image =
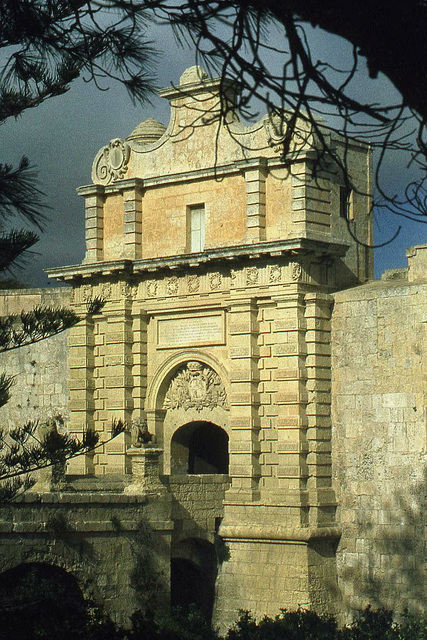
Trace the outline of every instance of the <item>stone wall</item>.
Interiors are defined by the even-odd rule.
[[[19,501],[9,505],[3,505],[0,514],[0,573],[24,563],[46,564],[60,567],[74,576],[84,596],[100,605],[117,623],[128,625],[131,614],[137,609],[146,606],[148,600],[157,601],[159,608],[169,606],[170,557],[170,539],[173,526],[170,517],[170,496],[143,495],[131,496],[102,488],[74,486],[72,491],[57,493],[26,493]]]
[[[427,282],[406,280],[407,269],[388,274],[392,278],[335,294],[332,330],[333,461],[335,490],[338,502],[338,518],[342,531],[337,557],[339,582],[346,611],[368,605],[402,609],[406,606],[416,610],[425,607],[425,521],[426,478],[425,469],[426,435],[426,358]]]
[[[0,426],[9,426],[31,420],[44,419],[54,415],[62,415],[67,421],[69,399],[67,362],[68,358],[67,331],[32,345],[2,353],[0,357],[0,373],[5,372],[9,375],[16,376],[11,391],[11,400],[0,409]],[[23,310],[28,311],[39,305],[55,307],[70,305],[71,288],[56,288],[54,289],[37,289],[19,290],[0,292],[0,316],[11,314],[18,314]]]

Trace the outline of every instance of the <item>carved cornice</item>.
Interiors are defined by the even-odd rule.
[[[65,281],[69,281],[100,276],[123,274],[129,275],[167,271],[171,269],[193,269],[201,265],[205,266],[214,263],[224,263],[229,265],[232,261],[240,262],[245,259],[277,257],[296,257],[311,256],[315,258],[320,257],[344,257],[349,247],[345,244],[300,238],[298,239],[264,242],[211,249],[204,252],[161,257],[153,259],[109,261],[70,266],[45,270],[49,277]]]

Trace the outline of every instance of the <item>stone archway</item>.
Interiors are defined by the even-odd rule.
[[[217,572],[217,561],[214,545],[204,540],[196,538],[187,538],[179,542],[173,549],[171,561],[171,606],[181,606],[185,611],[192,605],[196,606],[207,620],[211,621],[215,595],[215,583]]]
[[[0,573],[0,627],[5,637],[31,638],[36,637],[64,637],[64,633],[74,634],[78,638],[79,630],[83,628],[86,610],[86,604],[82,593],[75,577],[60,567],[40,562],[32,562],[19,565]]]
[[[171,443],[171,475],[192,474],[228,474],[229,468],[228,436],[225,430],[211,422],[194,421],[180,427],[173,435]]]
[[[157,440],[163,451],[163,474],[171,475],[171,451],[173,435],[182,427],[191,423],[209,423],[223,430],[228,434],[229,426],[229,415],[226,386],[224,382],[225,374],[219,364],[206,354],[191,352],[171,358],[160,367],[151,385],[146,404],[148,424],[150,431],[156,434]],[[188,473],[188,465],[186,470],[181,469],[180,473]],[[224,469],[226,465],[222,464],[220,469]],[[188,464],[188,458],[182,464]],[[188,432],[197,429],[192,427]]]

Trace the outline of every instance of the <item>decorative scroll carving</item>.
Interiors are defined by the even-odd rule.
[[[157,295],[158,285],[157,281],[149,281],[146,286],[146,290],[148,298],[149,297],[154,297]]]
[[[200,279],[198,275],[193,274],[188,276],[188,290],[190,293],[194,293],[198,291],[200,287]]]
[[[124,140],[117,138],[110,141],[108,145],[102,148],[94,159],[92,175],[93,182],[97,184],[106,185],[113,181],[119,180],[123,178],[127,172],[130,153],[130,147]]]
[[[178,278],[175,276],[171,276],[173,277],[168,278],[166,282],[166,286],[167,292],[170,295],[176,295],[178,292]]]
[[[125,282],[121,282],[120,287],[121,295],[127,299],[131,298],[132,294],[132,287],[129,283]]]
[[[107,283],[103,283],[101,286],[101,295],[103,299],[108,300],[111,298],[112,294],[112,288],[111,284]]]
[[[220,288],[221,286],[222,281],[221,274],[217,272],[215,272],[209,274],[209,281],[210,289],[212,290],[216,290]]]
[[[257,267],[248,267],[246,270],[246,285],[254,285],[258,283],[258,280],[259,272]]]
[[[82,293],[81,295],[84,302],[87,302],[91,300],[92,298],[92,286],[90,285],[84,285],[82,288]]]
[[[302,268],[300,264],[298,263],[293,263],[292,266],[291,271],[291,275],[293,280],[297,281],[301,280],[302,274]]]
[[[226,403],[226,392],[219,376],[209,367],[197,361],[189,361],[175,376],[171,381],[163,405],[165,409],[188,409],[193,408],[200,412],[203,408],[225,407]]]
[[[267,135],[267,139],[268,143],[277,154],[283,152],[283,143],[286,135],[288,115],[284,113],[281,114],[274,112],[265,117],[263,124]]]
[[[280,282],[281,278],[281,267],[278,265],[273,265],[270,267],[269,280],[271,283],[275,283]]]

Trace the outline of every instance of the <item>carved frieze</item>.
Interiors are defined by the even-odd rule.
[[[190,293],[194,293],[198,291],[200,287],[200,279],[198,275],[194,274],[188,276],[188,281],[187,279],[188,285],[188,290]]]
[[[179,282],[177,276],[173,276],[166,279],[166,289],[168,294],[171,295],[176,295],[178,292],[178,288]]]
[[[259,272],[257,267],[247,267],[246,270],[246,285],[250,286],[251,285],[256,285],[258,282]]]
[[[95,158],[93,165],[92,176],[93,182],[97,184],[106,185],[114,181],[122,179],[127,172],[130,155],[130,147],[124,140],[117,138],[110,141],[108,145],[104,147],[100,150]]]
[[[291,266],[291,276],[294,281],[298,281],[301,280],[302,276],[302,268],[300,264],[298,263],[292,263]]]
[[[237,270],[231,269],[230,272],[230,287],[232,287],[236,286],[237,274],[238,273]]]
[[[165,397],[164,404],[164,409],[188,409],[193,408],[200,412],[203,408],[225,407],[226,403],[226,392],[220,378],[216,372],[208,366],[197,361],[189,361],[172,379]]]
[[[93,296],[92,293],[92,286],[90,285],[84,285],[81,289],[81,297],[84,302],[87,302],[91,300]]]
[[[108,300],[111,299],[112,295],[112,287],[110,283],[103,283],[101,286],[101,296],[104,300]]]
[[[148,281],[146,285],[146,289],[147,297],[152,298],[152,297],[156,297],[158,289],[158,282],[156,281]]]
[[[222,278],[220,273],[216,272],[209,274],[209,285],[211,290],[217,290],[221,288]]]
[[[281,275],[282,277],[281,268],[279,265],[273,265],[270,267],[269,278],[270,283],[277,283],[281,281]]]

